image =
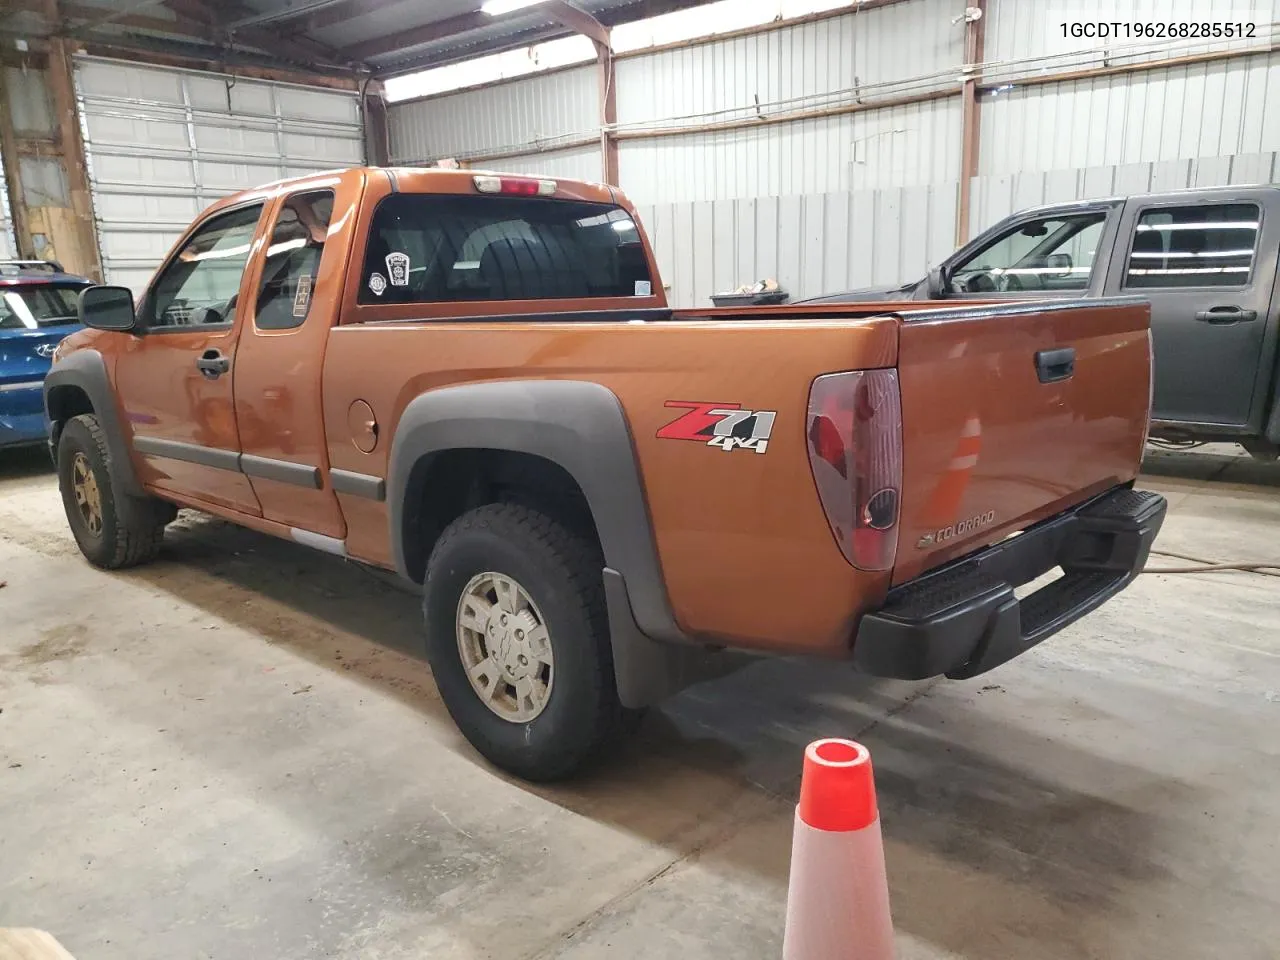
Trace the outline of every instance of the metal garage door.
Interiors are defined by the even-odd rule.
[[[105,278],[140,291],[178,236],[200,210],[223,195],[285,177],[362,163],[364,149],[356,94],[179,70],[154,68],[95,58],[76,59],[76,84]]]

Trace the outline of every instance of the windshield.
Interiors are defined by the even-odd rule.
[[[64,285],[40,284],[20,287],[0,288],[0,329],[33,329],[77,323],[77,297],[84,285]]]

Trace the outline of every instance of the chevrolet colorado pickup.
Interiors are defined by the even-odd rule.
[[[1162,497],[1133,489],[1149,420],[1149,307],[1141,300],[935,305],[910,302],[675,311],[667,307],[650,246],[626,197],[606,185],[458,171],[362,168],[273,184],[217,202],[182,237],[137,303],[124,287],[94,287],[79,297],[85,330],[62,342],[44,392],[69,528],[89,562],[112,569],[151,559],[180,506],[399,574],[423,589],[426,652],[445,704],[468,739],[496,765],[531,780],[569,776],[646,707],[748,651],[849,659],[874,675],[971,678],[1021,653],[1122,590],[1142,567],[1165,514]],[[1056,569],[1059,578],[1020,598],[1014,590]]]
[[[898,288],[861,290],[823,297],[811,302],[852,302],[891,299],[934,300],[1070,298],[1139,295],[1151,302],[1155,361],[1152,435],[1168,441],[1237,442],[1256,458],[1274,460],[1280,453],[1280,299],[1274,296],[1280,259],[1280,189],[1273,185],[1203,188],[1066,203],[1027,209],[1004,219],[942,262],[928,277]]]

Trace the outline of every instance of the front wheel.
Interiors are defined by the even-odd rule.
[[[175,515],[172,507],[159,501],[133,498],[114,488],[110,468],[110,453],[99,419],[92,414],[73,417],[62,430],[57,446],[57,470],[60,490],[68,523],[82,553],[93,565],[108,569],[117,569],[147,562],[158,553],[165,525]]]
[[[529,780],[548,781],[571,776],[633,719],[617,699],[601,576],[603,564],[598,547],[540,512],[510,504],[491,504],[466,513],[447,528],[436,543],[428,565],[424,596],[428,656],[444,703],[464,735],[487,759],[506,771]]]

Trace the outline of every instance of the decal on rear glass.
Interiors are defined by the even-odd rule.
[[[307,315],[312,288],[312,277],[305,274],[298,278],[297,287],[292,312],[293,318],[303,318]]]
[[[776,411],[743,409],[740,404],[730,403],[682,401],[666,401],[666,408],[682,408],[688,411],[658,430],[656,438],[695,441],[727,451],[738,449],[751,450],[758,454],[765,454],[776,417]]]
[[[390,286],[401,287],[408,286],[409,279],[410,257],[402,252],[393,252],[386,255],[385,260]]]
[[[370,290],[377,296],[382,296],[386,288],[387,284],[385,279],[380,273],[375,273],[370,276],[368,283]]]
[[[637,280],[634,284],[634,295],[637,297],[646,297],[652,295],[652,285],[650,280]]]

